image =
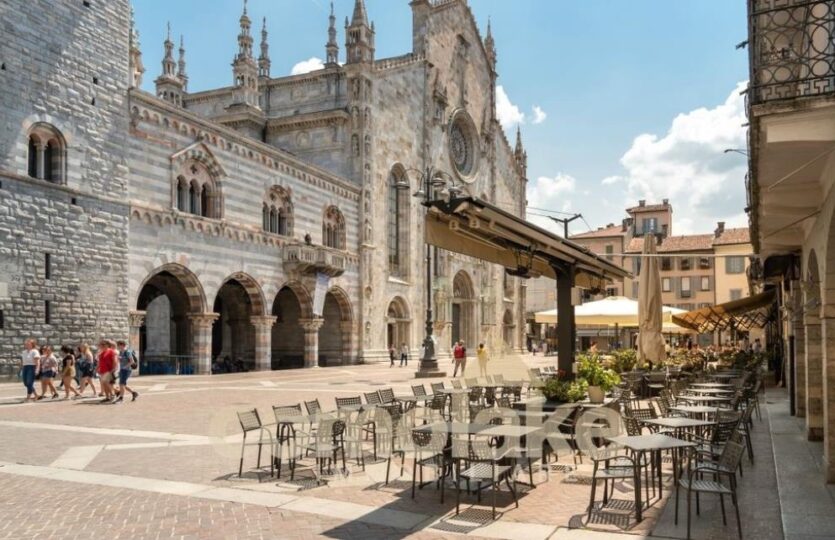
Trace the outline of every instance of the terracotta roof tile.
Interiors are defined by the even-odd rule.
[[[661,244],[656,246],[659,253],[670,252],[712,251],[713,234],[705,234],[703,235],[688,235],[665,237]],[[643,237],[637,237],[632,239],[627,248],[626,253],[639,253],[643,251]]]
[[[714,239],[713,244],[716,245],[720,245],[743,244],[750,243],[750,232],[748,228],[733,228],[729,229],[725,229],[723,233],[719,237]]]
[[[626,235],[621,225],[615,225],[613,226],[600,228],[596,230],[569,236],[571,240],[578,239],[596,238],[607,237],[618,237]]]
[[[670,208],[670,204],[653,204],[651,205],[637,206],[626,209],[627,213],[653,212],[662,211]]]

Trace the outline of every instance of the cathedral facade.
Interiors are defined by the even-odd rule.
[[[257,34],[244,1],[229,87],[189,93],[185,48],[168,37],[154,95],[139,89],[146,71],[128,0],[10,1],[0,12],[8,39],[0,41],[0,127],[0,360],[13,358],[27,335],[55,344],[127,337],[147,362],[175,362],[205,374],[219,358],[231,358],[257,370],[387,361],[389,348],[406,345],[416,361],[425,330],[427,261],[431,261],[433,325],[441,355],[448,355],[453,341],[463,339],[472,352],[479,341],[495,349],[516,350],[524,345],[524,284],[491,264],[424,247],[422,200],[414,196],[429,175],[438,197],[451,189],[484,199],[516,215],[524,216],[527,158],[519,137],[512,148],[495,116],[496,50],[489,26],[483,39],[466,0],[414,0],[401,8],[413,10],[412,51],[394,58],[376,59],[374,26],[362,0],[357,0],[344,26],[344,51],[340,48],[333,7],[329,18],[324,68],[298,76],[271,76],[267,20]]]

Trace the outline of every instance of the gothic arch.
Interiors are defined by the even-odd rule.
[[[389,302],[386,314],[386,322],[387,326],[386,343],[387,347],[398,349],[402,343],[410,344],[411,340],[411,317],[409,305],[407,301],[402,297],[396,296]]]
[[[283,186],[274,185],[267,190],[262,207],[262,226],[264,231],[285,236],[293,236],[294,215],[291,191]]]
[[[452,324],[451,333],[452,344],[463,339],[468,350],[474,350],[473,346],[476,339],[476,320],[477,316],[476,305],[476,297],[472,279],[465,270],[459,270],[453,280],[453,295],[451,320]]]
[[[322,235],[322,244],[325,246],[342,250],[346,249],[346,228],[344,216],[337,206],[331,205],[326,208],[323,216]]]
[[[246,292],[252,309],[252,315],[259,316],[266,315],[265,299],[263,291],[260,285],[254,278],[247,274],[242,272],[237,272],[223,280],[218,290],[218,294],[225,284],[234,281],[241,285]]]
[[[400,277],[408,277],[411,229],[410,225],[411,217],[411,189],[402,185],[409,186],[409,178],[406,170],[400,163],[396,163],[391,169],[386,187],[387,193],[387,225],[386,230],[388,267],[390,275]]]
[[[312,298],[306,287],[301,283],[297,281],[290,281],[283,284],[278,288],[278,292],[276,296],[284,289],[289,289],[295,296],[301,308],[301,316],[306,319],[313,318],[313,303]]]
[[[44,122],[36,122],[28,130],[27,170],[28,176],[60,184],[66,184],[67,146],[67,142],[61,131],[51,124]]]
[[[354,318],[353,315],[353,310],[350,298],[345,290],[337,286],[333,286],[328,292],[328,294],[333,296],[339,307],[340,313],[340,320],[343,322],[352,322]]]
[[[140,295],[143,289],[155,276],[165,273],[170,274],[175,277],[184,288],[187,298],[190,313],[204,313],[208,311],[206,297],[202,286],[197,276],[190,270],[184,266],[177,263],[167,263],[151,271],[138,288],[137,295]],[[142,309],[138,304],[140,299],[137,296],[137,308]]]

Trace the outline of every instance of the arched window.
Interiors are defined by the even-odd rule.
[[[267,217],[264,222],[264,231],[286,236],[292,236],[293,232],[293,209],[290,192],[286,188],[279,186],[273,186],[268,190],[264,204],[265,210]]]
[[[268,206],[264,203],[262,207],[262,229],[265,231],[269,231],[270,225],[270,210]]]
[[[345,223],[344,218],[340,210],[336,206],[331,206],[326,209],[323,222],[323,242],[325,246],[337,249],[345,249]]]
[[[66,146],[65,140],[60,132],[51,125],[39,123],[31,128],[28,138],[27,172],[30,177],[46,180],[57,183],[65,183]]]
[[[182,212],[188,213],[198,216],[219,219],[221,215],[220,189],[207,168],[201,163],[192,160],[184,164],[182,172],[177,178],[176,188],[174,194],[176,208]]]
[[[405,277],[408,273],[408,256],[410,204],[407,174],[401,167],[397,166],[389,174],[388,188],[388,204],[387,243],[389,269],[390,275]]]

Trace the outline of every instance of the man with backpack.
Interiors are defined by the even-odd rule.
[[[124,340],[118,340],[117,344],[119,351],[119,397],[113,402],[122,402],[126,391],[132,394],[132,401],[136,400],[139,394],[127,386],[127,381],[132,373],[132,369],[136,369],[137,365],[137,358],[135,352],[129,348]]]

